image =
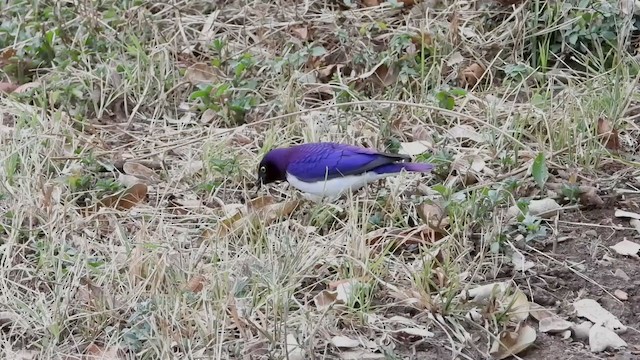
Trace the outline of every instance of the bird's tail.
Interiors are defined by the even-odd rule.
[[[433,170],[435,166],[433,164],[425,163],[415,163],[408,162],[404,163],[396,163],[386,164],[373,169],[373,171],[379,174],[386,174],[399,173],[403,169],[410,172],[419,172],[424,173],[429,172]]]

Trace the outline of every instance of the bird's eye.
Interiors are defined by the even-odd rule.
[[[265,166],[261,166],[260,168],[260,172],[264,173],[266,172],[266,168]]]

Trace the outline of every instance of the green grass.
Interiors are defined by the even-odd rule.
[[[547,184],[572,185],[564,174],[579,171],[579,182],[616,181],[603,174],[600,165],[615,158],[598,138],[597,119],[604,116],[619,131],[623,148],[637,152],[638,127],[628,112],[637,102],[638,64],[629,37],[615,35],[629,30],[631,20],[617,16],[616,7],[592,11],[589,4],[568,9],[569,1],[557,1],[554,9],[536,0],[514,9],[478,1],[469,9],[454,1],[441,2],[426,13],[421,4],[407,11],[386,7],[340,10],[329,2],[234,2],[217,9],[214,1],[194,1],[175,3],[111,0],[54,5],[36,0],[10,0],[0,12],[0,82],[33,85],[28,90],[0,96],[0,358],[15,358],[17,352],[43,358],[70,358],[119,351],[120,358],[239,358],[250,355],[282,359],[295,339],[305,359],[331,357],[340,352],[330,341],[340,334],[370,344],[359,348],[401,359],[413,350],[429,355],[427,344],[440,347],[442,354],[460,350],[466,359],[487,355],[486,341],[469,342],[472,333],[487,341],[517,323],[507,313],[511,296],[502,294],[488,304],[476,305],[460,295],[480,285],[506,279],[499,271],[509,265],[515,247],[535,244],[553,225],[528,212],[527,200],[554,197],[564,205],[578,198],[554,193]],[[440,164],[431,176],[402,175],[330,205],[302,202],[292,211],[277,206],[301,199],[294,190],[278,184],[254,193],[255,171],[262,154],[274,147],[319,140],[361,144],[387,151],[398,151],[406,143],[425,140],[430,151],[415,157]],[[130,210],[107,208],[88,213],[85,208],[132,185],[131,181],[148,183],[146,198]],[[428,245],[397,245],[397,237],[378,247],[368,243],[375,231],[387,234],[409,230],[418,226]],[[442,204],[447,223],[435,237],[417,211],[431,202]],[[155,180],[121,176],[123,161],[142,162],[159,176]],[[475,62],[487,70],[478,84],[465,84],[458,75]],[[313,299],[332,290],[348,298],[320,310]],[[245,204],[268,191],[276,203],[255,210]],[[540,153],[551,176],[541,181],[540,169],[531,166]],[[380,83],[373,70],[381,64],[396,70]],[[435,336],[408,335],[401,329],[427,327]],[[470,157],[482,159],[482,169],[469,171],[463,162]],[[506,209],[517,204],[523,213],[513,221],[505,218]],[[470,320],[473,308],[480,308],[481,323]],[[472,134],[450,134],[464,124]],[[460,28],[451,30],[453,10]],[[344,291],[333,285],[353,281]]]

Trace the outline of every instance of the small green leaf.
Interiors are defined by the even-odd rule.
[[[549,176],[548,169],[546,165],[546,161],[545,158],[544,153],[540,152],[535,158],[531,168],[531,172],[535,181],[542,190]]]
[[[310,53],[311,53],[312,56],[317,57],[321,56],[327,53],[327,51],[324,47],[320,46],[317,46],[312,48]]]

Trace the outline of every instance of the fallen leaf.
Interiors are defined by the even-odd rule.
[[[215,110],[211,109],[206,109],[202,114],[200,119],[200,123],[203,124],[209,124],[213,122],[213,120],[219,117],[219,115]]]
[[[527,261],[522,253],[518,252],[519,251],[514,251],[511,257],[511,261],[514,267],[514,270],[518,271],[525,272],[535,266],[535,263],[531,261]]]
[[[376,353],[366,350],[362,349],[360,350],[346,351],[338,353],[338,358],[345,360],[367,360],[386,359],[385,355],[380,353]]]
[[[464,62],[464,58],[458,50],[450,55],[448,61],[447,59],[447,64],[448,66],[452,66],[462,62],[463,60]]]
[[[437,232],[442,234],[446,233],[446,229],[449,225],[449,219],[443,204],[424,202],[426,203],[421,204],[416,207],[416,211],[418,215],[421,219],[428,227]]]
[[[123,164],[123,170],[126,174],[130,175],[135,176],[144,180],[153,181],[157,181],[158,177],[156,173],[151,169],[140,163],[133,161],[128,161]]]
[[[352,339],[346,336],[342,336],[338,335],[339,336],[335,336],[330,340],[331,344],[339,348],[352,348],[360,346],[360,341],[356,340],[357,339]]]
[[[16,88],[13,92],[18,93],[25,93],[32,89],[37,88],[41,86],[41,83],[37,81],[33,82],[29,82],[21,85]]]
[[[146,184],[139,183],[120,192],[116,194],[106,197],[100,201],[99,200],[98,206],[110,207],[114,208],[118,210],[126,210],[130,209],[145,199],[148,189]]]
[[[394,338],[398,340],[406,343],[410,343],[423,340],[424,338],[433,337],[434,333],[431,332],[426,329],[422,328],[411,328],[407,327],[396,330],[392,331],[391,333]]]
[[[502,294],[510,285],[506,282],[497,282],[478,286],[474,288],[467,291],[466,295],[472,302],[477,303],[482,303],[486,300],[493,294]]]
[[[640,250],[640,245],[625,239],[609,247],[621,255],[628,256],[633,256],[637,257]]]
[[[531,200],[529,204],[529,214],[536,216],[540,216],[543,218],[550,218],[555,215],[560,211],[561,207],[554,199],[550,198],[544,198],[546,199],[535,200]],[[507,211],[506,217],[511,219],[516,217],[521,213],[520,209],[515,205],[510,207]]]
[[[334,304],[337,298],[337,291],[323,290],[315,296],[314,296],[313,300],[315,305],[318,310],[323,311],[327,309]]]
[[[628,295],[625,291],[618,289],[614,291],[614,296],[619,299],[619,300],[624,301],[628,300]]]
[[[469,66],[461,71],[460,76],[461,83],[463,87],[466,86],[470,86],[472,87],[476,85],[483,75],[485,70],[483,66],[477,63],[474,63]]]
[[[640,232],[640,220],[636,219],[631,219],[629,223],[630,223],[630,225],[634,227],[639,234]]]
[[[411,137],[414,142],[425,142],[430,145],[431,148],[434,142],[431,133],[427,130],[425,126],[414,126],[412,129],[412,137]]]
[[[551,317],[556,316],[555,312],[552,311],[543,307],[538,304],[534,303],[530,303],[530,315],[539,321]]]
[[[626,218],[630,218],[640,220],[640,214],[635,213],[622,210],[616,209],[614,215],[617,217]]]
[[[379,0],[363,0],[363,5],[365,5],[365,7],[370,7],[377,6],[381,3],[380,2]]]
[[[503,359],[519,353],[527,348],[535,342],[537,336],[535,329],[528,325],[524,325],[515,332],[504,331],[498,335],[499,341],[493,341],[490,352],[497,359]]]
[[[529,316],[529,311],[530,305],[528,300],[525,294],[521,290],[516,288],[513,294],[504,300],[504,305],[509,307],[507,315],[512,321],[517,322],[522,322],[526,320]]]
[[[618,333],[624,333],[627,329],[615,316],[605,309],[597,302],[591,299],[582,299],[574,302],[573,306],[576,311],[577,316],[585,318],[596,324],[601,324],[608,329]]]
[[[548,317],[540,320],[539,325],[539,331],[546,333],[559,333],[572,328],[574,324],[557,316]]]
[[[0,68],[4,67],[6,65],[11,63],[11,58],[15,56],[17,54],[17,50],[16,49],[11,47],[8,47],[4,49],[0,55]]]
[[[217,83],[220,79],[224,77],[220,70],[206,63],[196,63],[187,68],[184,76],[187,81],[193,85],[208,84],[213,84]]]
[[[590,328],[589,333],[589,344],[591,352],[600,352],[604,351],[609,348],[615,350],[627,346],[627,343],[623,340],[613,331],[596,323]]]
[[[185,288],[188,291],[195,293],[197,293],[203,290],[205,281],[206,281],[205,277],[201,275],[197,275],[190,279]]]
[[[594,324],[588,321],[586,321],[579,324],[574,324],[571,329],[573,333],[576,340],[581,340],[588,339],[590,330],[593,325]]]
[[[413,156],[428,152],[432,149],[432,144],[427,141],[415,141],[411,142],[401,142],[400,145],[399,153],[405,155]]]
[[[6,82],[0,82],[0,93],[12,93],[16,89],[20,86],[18,85]]]
[[[603,118],[599,118],[597,124],[597,134],[603,143],[604,142],[606,148],[612,150],[616,151],[620,149],[620,141],[618,131],[614,129],[611,123],[607,120]]]
[[[394,67],[389,68],[386,64],[382,64],[377,67],[374,73],[375,74],[375,78],[381,85],[385,87],[389,86],[393,84],[397,81],[399,73]]]
[[[418,227],[406,228],[383,228],[372,231],[365,236],[367,245],[376,247],[380,249],[384,248],[385,249],[392,252],[402,248],[403,249],[409,246],[429,245],[443,237],[443,235],[434,231],[430,226],[419,226]]]
[[[477,133],[477,132],[472,126],[468,125],[457,125],[446,132],[452,137],[459,139],[467,139],[471,140],[475,142],[484,142],[484,137]]]
[[[308,38],[309,32],[307,27],[305,26],[301,26],[303,27],[298,27],[291,29],[291,32],[298,38],[303,41],[306,41]]]
[[[248,208],[260,209],[273,204],[276,203],[276,199],[272,196],[267,195],[265,196],[261,196],[250,200],[248,204]]]
[[[85,350],[85,359],[90,360],[88,359],[115,360],[124,359],[124,357],[119,354],[120,351],[118,347],[113,346],[106,348],[99,346],[92,342]]]

